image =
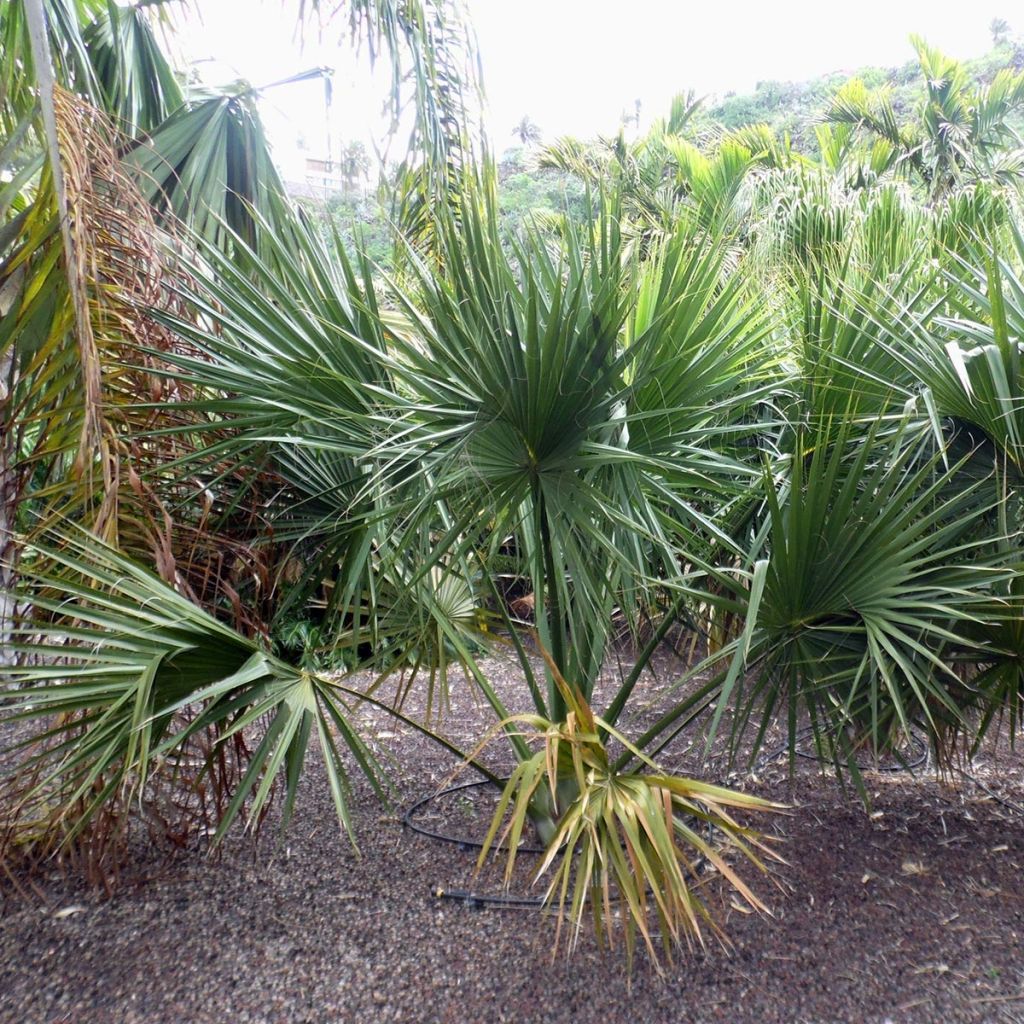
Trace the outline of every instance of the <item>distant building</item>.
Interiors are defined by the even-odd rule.
[[[310,157],[305,157],[303,181],[287,180],[285,184],[287,192],[294,197],[326,199],[336,195],[352,191],[355,184],[351,179],[345,179],[338,162]]]

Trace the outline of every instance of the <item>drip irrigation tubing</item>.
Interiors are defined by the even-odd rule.
[[[846,763],[837,758],[830,759],[818,753],[800,749],[800,745],[813,735],[814,727],[806,726],[796,732],[792,746],[788,740],[772,751],[759,757],[752,768],[755,773],[760,771],[783,755],[791,753],[793,757],[846,768]],[[927,765],[930,759],[930,753],[927,741],[917,730],[910,732],[909,736],[913,759],[901,760],[894,764],[884,764],[855,762],[857,768],[861,770],[892,773],[899,772],[910,772]]]
[[[510,909],[536,909],[545,907],[545,897],[516,896],[501,894],[491,894],[474,892],[465,890],[447,890],[441,887],[433,889],[433,895],[437,898],[458,902],[473,909],[482,909],[486,907],[492,907]]]
[[[418,811],[440,798],[463,791],[497,784],[489,779],[480,779],[449,786],[429,794],[413,803],[402,816],[402,824],[412,832],[434,840],[457,846],[462,851],[483,848],[483,841],[453,835],[424,827],[413,820]],[[505,894],[490,894],[458,889],[447,889],[436,885],[431,891],[435,898],[454,901],[475,909],[487,907],[510,909],[535,909],[544,907],[545,899],[540,896],[516,896]],[[522,845],[517,848],[517,853],[540,854],[545,852],[544,846]],[[502,844],[494,844],[497,849],[504,848]]]
[[[403,815],[402,824],[416,834],[439,841],[455,845],[461,850],[482,849],[483,843],[477,840],[455,836],[423,827],[413,820],[416,813],[422,808],[442,797],[470,789],[497,784],[489,779],[481,779],[449,786],[421,798],[412,804]],[[509,909],[533,909],[546,907],[548,901],[542,896],[516,896],[505,894],[492,894],[460,889],[447,889],[441,886],[433,886],[430,893],[436,898],[457,902],[474,909],[489,907]],[[517,853],[541,854],[546,852],[546,847],[522,845],[517,848]],[[506,848],[501,844],[492,844],[496,850]],[[572,895],[571,890],[565,898],[571,901]]]
[[[480,779],[446,787],[418,800],[409,807],[402,817],[402,824],[415,833],[439,841],[455,845],[461,850],[482,849],[484,845],[482,841],[433,830],[416,823],[413,818],[419,810],[445,796],[470,789],[497,784],[489,779]],[[520,845],[517,849],[516,853],[541,854],[546,852],[546,848],[538,846]],[[497,850],[505,848],[502,843],[492,844]]]

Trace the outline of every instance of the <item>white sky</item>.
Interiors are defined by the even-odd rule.
[[[512,144],[511,128],[527,114],[549,140],[561,134],[589,135],[616,130],[620,112],[640,99],[644,121],[666,114],[672,96],[693,87],[699,95],[751,90],[758,80],[799,81],[831,71],[902,64],[913,56],[907,37],[915,32],[955,57],[983,54],[990,46],[989,23],[997,15],[1008,19],[1015,34],[1024,30],[1024,12],[1014,24],[1015,4],[1005,0],[982,0],[977,4],[937,0],[859,0],[855,3],[806,0],[722,0],[718,3],[650,0],[465,0],[479,39],[488,103],[488,128],[497,152]],[[180,49],[188,59],[215,58],[199,66],[205,80],[214,85],[240,76],[259,86],[321,64],[336,69],[330,131],[333,139],[382,139],[381,103],[383,76],[374,88],[365,58],[339,40],[345,26],[328,24],[322,41],[309,37],[301,47],[294,27],[298,0],[194,0],[202,21],[192,12],[179,18]],[[265,94],[260,107],[286,177],[301,164],[296,141],[303,138],[311,156],[326,155],[327,121],[322,83],[312,82],[279,87]]]

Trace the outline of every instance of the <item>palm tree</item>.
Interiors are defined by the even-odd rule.
[[[295,216],[284,201],[255,110],[253,90],[198,93],[187,104],[151,30],[161,4],[138,4],[123,8],[95,0],[16,0],[0,10],[0,36],[4,41],[0,157],[5,173],[0,204],[7,219],[0,256],[5,326],[0,342],[2,449],[0,455],[1,646],[6,659],[12,616],[18,603],[16,531],[29,525],[28,512],[74,518],[158,567],[167,581],[197,597],[187,577],[193,569],[205,578],[226,550],[251,551],[248,537],[219,538],[205,567],[193,564],[197,551],[172,547],[163,498],[137,474],[160,450],[149,441],[135,447],[129,436],[150,414],[130,422],[124,398],[148,391],[156,397],[185,397],[147,373],[126,375],[113,369],[131,346],[166,344],[144,310],[164,288],[167,265],[155,216],[181,234],[183,223],[226,250],[289,230]],[[364,33],[404,60],[406,50],[425,61],[427,24],[406,6],[372,4],[353,11],[352,33]],[[440,79],[439,48],[417,72],[423,111],[441,117],[447,101],[434,89]],[[205,512],[174,533],[190,543],[215,530]],[[227,576],[204,597],[219,603],[234,590]],[[43,100],[40,114],[32,91],[39,84]],[[247,618],[236,593],[231,603]],[[117,119],[117,129],[102,115],[104,110]]]
[[[881,146],[882,170],[895,170],[921,181],[933,200],[940,199],[960,187],[979,181],[1016,181],[1021,177],[1020,139],[1013,125],[1013,115],[1024,105],[1024,74],[1003,69],[985,86],[974,84],[964,66],[914,37],[914,42],[927,92],[917,121],[902,122],[885,91],[870,92],[857,79],[848,83],[836,94],[826,115],[827,123],[849,126]]]
[[[182,582],[173,548],[156,551],[163,583],[115,549],[134,527],[122,517],[121,456],[141,427],[133,407],[113,419],[112,360],[135,362],[123,384],[169,388],[185,415],[156,421],[160,437],[174,437],[175,478],[188,466],[216,506],[233,458],[261,453],[291,495],[282,524],[317,553],[321,575],[333,576],[338,642],[385,638],[395,649],[434,636],[442,663],[450,644],[470,668],[524,764],[537,763],[473,659],[457,620],[483,525],[514,530],[541,597],[543,641],[553,654],[545,695],[535,680],[529,687],[556,727],[570,714],[583,716],[608,643],[608,612],[619,593],[637,594],[665,569],[679,598],[691,588],[667,541],[675,532],[703,545],[699,489],[736,471],[727,454],[701,454],[697,441],[717,434],[718,420],[696,410],[717,391],[739,407],[746,397],[723,367],[749,363],[760,320],[746,314],[739,290],[721,286],[714,251],[695,262],[671,252],[643,289],[655,303],[638,316],[622,301],[625,269],[612,218],[604,218],[601,234],[571,241],[562,253],[569,279],[538,238],[511,264],[494,231],[494,209],[434,213],[447,277],[412,262],[420,296],[395,294],[416,339],[382,320],[369,269],[325,262],[313,236],[277,195],[248,93],[206,97],[165,111],[125,80],[94,91],[92,64],[74,65],[94,102],[115,96],[134,117],[163,118],[124,143],[87,101],[52,81],[42,0],[26,0],[32,60],[44,97],[38,135],[49,147],[41,178],[24,177],[29,215],[17,221],[3,273],[16,287],[14,329],[3,339],[18,378],[8,409],[12,423],[44,445],[33,457],[57,489],[22,490],[22,501],[54,496],[60,513],[105,533],[107,543],[75,527],[43,528],[25,542],[14,599],[31,613],[13,634],[25,661],[8,675],[28,688],[3,695],[10,713],[60,723],[39,735],[33,767],[15,778],[17,807],[45,815],[4,830],[7,843],[32,835],[42,852],[80,842],[98,871],[105,867],[133,800],[155,783],[161,768],[191,760],[195,742],[224,770],[215,787],[231,792],[218,814],[221,835],[248,802],[251,822],[258,821],[278,772],[286,774],[285,820],[312,735],[320,740],[339,817],[348,819],[336,734],[373,781],[379,773],[347,719],[348,688],[279,661],[175,592]],[[620,788],[621,824],[593,838],[605,852],[618,850],[635,801],[665,807],[668,835],[696,808],[742,851],[751,852],[725,808],[762,803],[666,775],[611,772],[601,744],[585,741],[606,767],[601,785]],[[643,841],[665,926],[677,936],[697,925],[678,849]],[[36,345],[38,280],[25,275],[25,259],[41,254],[39,234],[65,264],[42,260],[66,313],[48,319],[44,365]],[[496,468],[488,504],[467,504],[466,470],[503,439],[514,458],[532,449],[525,472]],[[157,287],[175,299],[126,301],[133,282],[114,273],[127,236],[137,242],[128,269],[167,270]],[[371,35],[421,48],[423,81],[456,73],[404,23],[369,24]],[[528,787],[519,805],[548,829],[553,855],[572,859],[556,826],[567,809]],[[668,354],[691,367],[679,380],[702,390],[700,402],[682,394],[665,410],[654,367]],[[522,391],[498,419],[464,428],[502,393],[501,369],[509,359],[523,364]],[[78,45],[87,33],[76,19],[55,53],[101,54],[106,70],[119,33],[96,33],[96,47]],[[202,167],[238,151],[248,157],[232,190],[200,181]],[[99,159],[118,188],[109,207],[88,207]],[[127,466],[129,486],[146,494],[172,482],[159,462],[142,478]],[[708,346],[680,353],[666,331],[689,323]],[[175,256],[159,254],[157,218],[185,233]],[[178,340],[154,353],[140,331],[154,322]],[[642,466],[660,449],[683,462],[645,478]],[[434,402],[452,388],[456,367],[468,391],[446,410]],[[608,476],[594,459],[601,450],[621,452],[621,469]],[[667,490],[664,475],[695,490],[693,507]],[[647,937],[646,915],[637,904],[626,925],[630,947],[635,927]],[[611,733],[639,666],[601,727]],[[509,301],[489,309],[480,287],[505,288]],[[57,391],[46,371],[57,358],[69,367]],[[388,604],[412,606],[399,636]],[[312,357],[274,368],[287,345]],[[116,210],[134,212],[118,230],[101,232]],[[516,333],[479,332],[479,315]],[[310,462],[307,429],[319,421],[313,446],[324,458]],[[457,149],[446,145],[442,157],[450,183]],[[21,27],[19,6],[8,9],[7,35]],[[456,517],[437,544],[436,515]],[[107,255],[113,262],[101,282],[90,271]],[[612,532],[603,541],[589,519],[596,513]],[[703,837],[687,832],[685,840],[715,858]],[[62,429],[29,430],[44,414]],[[82,1],[78,17],[110,16]],[[231,743],[256,728],[255,748]],[[478,306],[450,299],[468,287]],[[249,407],[242,424],[230,395]],[[141,171],[150,205],[132,181]],[[563,486],[593,506],[575,506]],[[292,386],[299,406],[280,402]],[[237,203],[246,182],[253,202]],[[639,482],[635,506],[622,505]],[[311,321],[310,302],[327,312]],[[581,894],[601,879],[582,878]],[[649,539],[630,544],[631,529]]]
[[[735,234],[745,214],[745,192],[750,181],[757,173],[803,167],[810,163],[793,150],[787,137],[777,138],[767,125],[751,125],[721,134],[712,142],[701,147],[685,136],[702,103],[692,92],[675,96],[668,118],[657,121],[646,135],[629,143],[621,132],[617,138],[584,142],[569,137],[555,141],[541,152],[540,165],[576,175],[594,190],[614,190],[619,197],[631,232],[637,236],[642,251],[652,238],[672,232],[681,218],[712,233]]]
[[[990,23],[989,30],[992,37],[993,46],[997,48],[1004,45],[1008,42],[1011,29],[1009,24],[1004,18],[996,17]]]
[[[541,142],[542,134],[540,128],[530,119],[528,115],[524,115],[514,128],[513,132],[518,138],[520,142],[524,147],[528,147],[532,145],[537,145]]]
[[[367,176],[370,168],[370,160],[363,142],[356,140],[342,146],[339,158],[339,168],[346,185],[352,189],[359,181]]]

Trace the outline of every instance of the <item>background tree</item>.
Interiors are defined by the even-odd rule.
[[[1009,24],[1004,18],[996,17],[990,23],[989,30],[992,38],[993,46],[998,47],[1008,44],[1011,28]]]
[[[346,184],[349,189],[355,188],[359,182],[364,180],[369,172],[371,164],[369,156],[363,143],[359,139],[343,144],[340,150],[338,161],[339,170]]]
[[[850,126],[884,148],[887,167],[914,177],[926,187],[932,200],[943,197],[956,188],[981,181],[1019,179],[1022,173],[1021,142],[1013,117],[1024,105],[1024,73],[1002,68],[987,85],[974,84],[962,63],[942,54],[917,37],[914,41],[927,93],[919,107],[917,120],[902,124],[886,90],[869,90],[858,80],[851,81],[837,93],[826,115],[827,122]]]
[[[541,129],[532,121],[528,115],[524,115],[516,125],[513,131],[515,135],[523,146],[526,147],[539,144],[542,137]]]

